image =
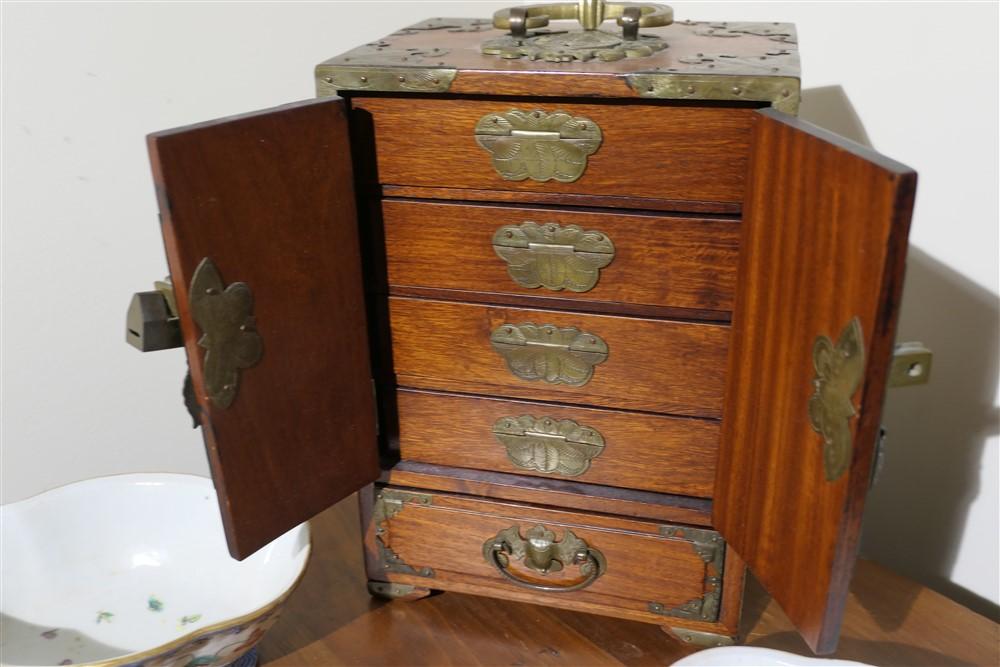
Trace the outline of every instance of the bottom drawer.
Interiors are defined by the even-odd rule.
[[[671,625],[693,625],[718,632],[723,598],[723,573],[727,550],[718,532],[620,517],[529,506],[455,495],[384,488],[377,489],[366,537],[370,578],[377,580],[501,597]]]

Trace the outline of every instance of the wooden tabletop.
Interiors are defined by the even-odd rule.
[[[692,652],[653,625],[455,593],[446,593],[412,602],[371,599],[366,590],[356,501],[351,497],[313,520],[313,557],[304,578],[278,622],[260,644],[261,663],[269,667],[356,665],[667,665]],[[1000,665],[1000,626],[919,584],[864,560],[855,570],[837,657],[888,667],[895,666]],[[752,581],[745,605],[744,620],[748,633],[745,643],[811,655],[778,607]]]

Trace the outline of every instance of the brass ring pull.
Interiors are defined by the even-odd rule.
[[[538,524],[527,531],[525,539],[521,537],[519,528],[515,526],[503,530],[483,544],[484,557],[506,579],[522,587],[545,592],[571,592],[583,589],[593,584],[606,570],[606,562],[601,552],[589,546],[567,528],[562,540],[555,542],[555,533]],[[525,566],[544,575],[560,571],[567,565],[578,565],[585,579],[568,585],[552,585],[539,583],[519,577],[508,569],[511,557],[523,561]]]
[[[576,19],[586,31],[597,30],[605,20],[614,19],[623,29],[625,40],[636,40],[639,27],[655,27],[671,24],[673,19],[672,9],[667,5],[625,2],[607,2],[603,0],[579,0],[575,2],[558,3],[513,7],[497,11],[493,18],[493,27],[503,30],[509,30],[512,36],[522,38],[527,36],[527,30],[546,27],[551,20]]]

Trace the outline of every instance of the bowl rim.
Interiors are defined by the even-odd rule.
[[[303,530],[305,534],[306,542],[306,554],[301,568],[293,581],[277,598],[247,613],[192,630],[167,643],[152,648],[91,662],[74,663],[74,667],[114,667],[125,665],[152,658],[180,647],[204,635],[213,634],[234,625],[240,625],[266,615],[285,603],[301,582],[305,574],[312,555],[313,542],[310,521],[308,520],[287,531]],[[6,508],[34,501],[51,492],[100,480],[128,477],[169,477],[208,481],[215,493],[213,478],[195,474],[170,472],[123,472],[77,480],[49,488],[17,501],[0,506]],[[14,663],[3,663],[3,667],[30,667]]]

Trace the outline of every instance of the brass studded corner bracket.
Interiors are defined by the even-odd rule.
[[[495,253],[508,264],[508,274],[520,287],[531,288],[543,287],[555,291],[587,292],[597,284],[601,269],[609,265],[615,257],[615,249],[610,237],[597,230],[585,230],[575,225],[561,226],[555,223],[539,224],[530,221],[517,225],[506,225],[498,229],[494,234],[492,242]]]
[[[567,592],[578,591],[591,585],[605,572],[607,565],[603,554],[575,535],[571,530],[565,529],[563,538],[557,542],[555,533],[539,524],[527,530],[523,539],[519,526],[513,526],[503,530],[483,544],[483,557],[506,579],[520,586],[534,590],[550,592]],[[542,575],[558,572],[571,565],[579,565],[582,579],[574,583],[564,584],[544,584],[522,578],[509,569],[511,558],[522,561],[524,566]]]
[[[565,384],[573,386],[583,386],[593,377],[595,367],[606,360],[608,355],[608,346],[600,337],[573,327],[561,328],[551,325],[536,325],[531,322],[518,325],[504,324],[496,328],[491,335],[491,343],[494,350],[503,357],[509,370],[518,378],[531,381],[542,380],[551,384]]]
[[[745,101],[766,102],[779,111],[792,115],[797,115],[800,103],[800,81],[795,77],[680,74],[656,72],[626,74],[626,82],[640,97],[647,98],[679,100]]]
[[[595,59],[610,61],[648,56],[665,48],[667,44],[659,37],[639,34],[638,29],[668,25],[672,22],[672,9],[664,5],[614,2],[602,0],[581,0],[577,2],[515,7],[498,11],[494,14],[493,27],[511,32],[507,35],[486,41],[482,46],[482,53],[509,59],[525,58],[555,62],[585,61]],[[529,29],[545,28],[550,20],[576,19],[584,30],[529,33]],[[598,29],[603,22],[614,18],[623,31],[619,34]]]
[[[674,526],[660,526],[660,533],[666,537],[682,539],[689,542],[695,552],[706,564],[706,573],[704,581],[704,595],[677,606],[670,606],[657,602],[649,602],[647,606],[649,611],[656,614],[693,620],[714,622],[718,620],[722,590],[722,580],[725,562],[725,544],[720,534],[711,530]]]
[[[511,462],[519,468],[567,476],[580,476],[588,470],[592,460],[601,454],[605,445],[604,438],[597,430],[568,419],[559,420],[549,417],[536,418],[530,415],[502,417],[495,422],[492,429],[494,437],[504,446]]]
[[[823,456],[825,473],[827,481],[834,481],[841,477],[849,467],[853,447],[850,421],[857,413],[852,398],[863,378],[865,361],[864,342],[860,321],[856,316],[844,328],[836,344],[826,335],[820,335],[815,340],[812,354],[815,376],[813,380],[814,392],[808,403],[808,412],[812,427],[823,438]]]
[[[596,152],[602,143],[603,135],[597,124],[585,117],[575,117],[563,112],[547,113],[541,110],[527,111],[513,109],[505,113],[493,113],[483,116],[473,130],[477,143],[491,154],[493,168],[504,180],[521,181],[529,178],[536,181],[555,180],[568,183],[578,180],[586,169],[588,156]]]
[[[321,65],[316,70],[317,93],[319,97],[331,96],[342,90],[397,92],[421,92],[425,93],[446,92],[457,75],[457,70],[447,68],[355,67],[344,67]]]
[[[409,504],[428,505],[432,504],[432,495],[384,489],[378,493],[374,505],[372,519],[375,530],[375,540],[379,555],[379,559],[385,571],[430,578],[435,576],[434,570],[429,567],[414,567],[404,562],[386,543],[387,523]]]
[[[261,338],[255,328],[252,293],[248,285],[239,281],[225,286],[216,266],[207,256],[201,262],[193,274],[189,297],[190,311],[195,322],[203,333],[197,344],[206,350],[203,365],[203,382],[207,397],[217,408],[229,408],[237,395],[241,371],[255,365],[261,359],[263,348]]]

